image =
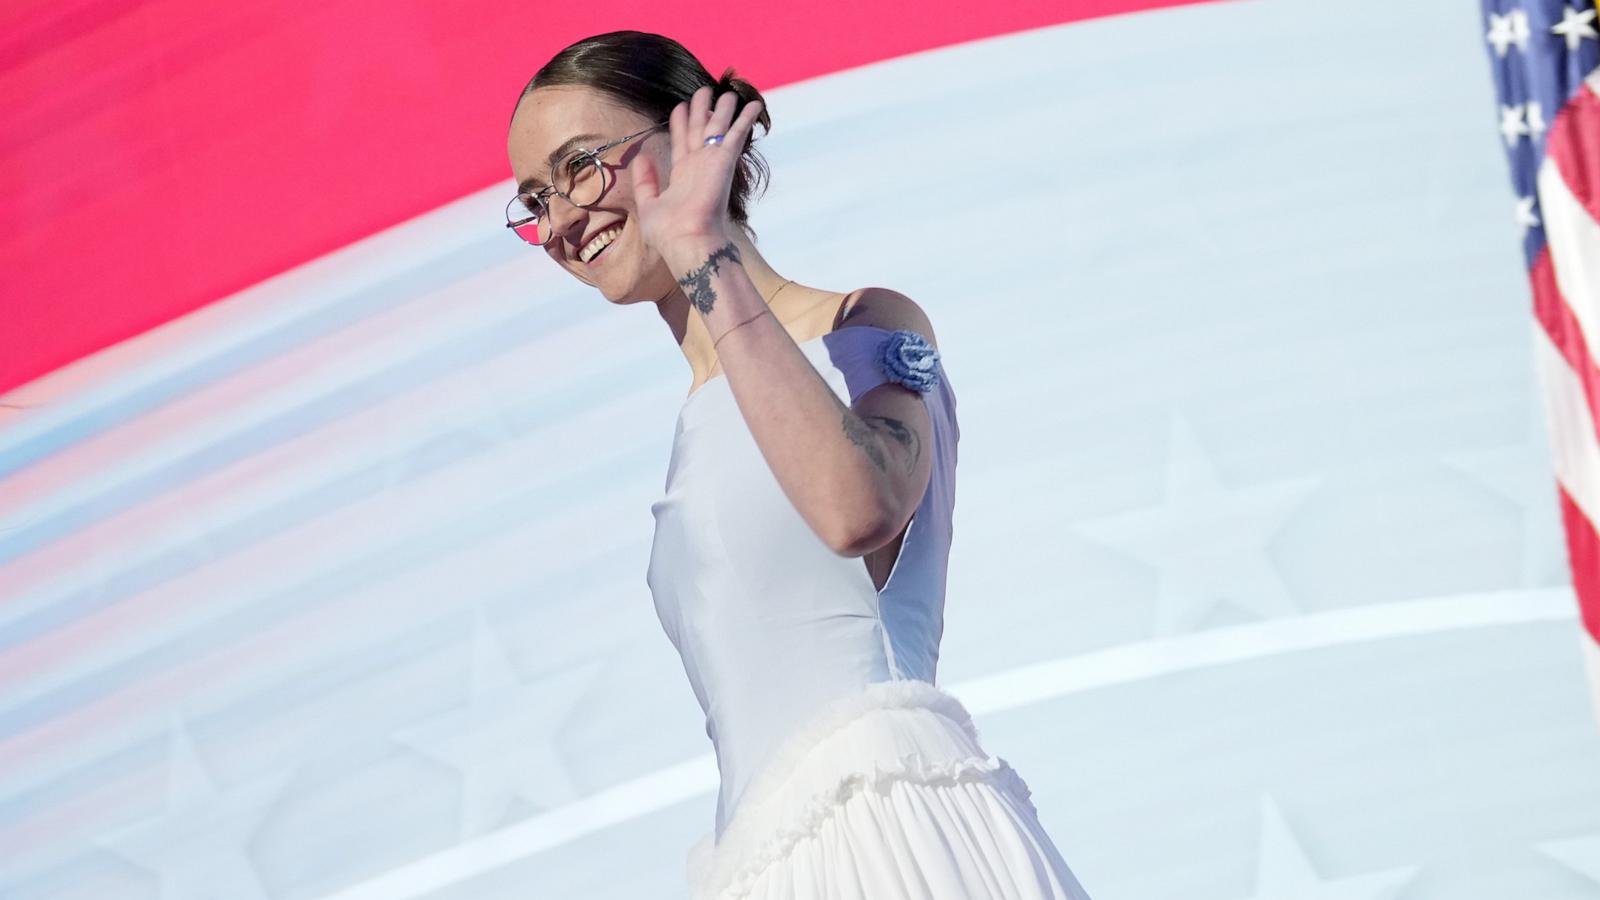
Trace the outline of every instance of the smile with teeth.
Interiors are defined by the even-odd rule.
[[[603,249],[611,243],[621,232],[621,226],[617,226],[601,233],[592,239],[580,252],[580,257],[583,262],[588,263]]]

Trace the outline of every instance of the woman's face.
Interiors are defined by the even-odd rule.
[[[607,186],[600,199],[587,209],[578,209],[554,192],[549,197],[551,221],[556,234],[543,249],[553,260],[583,282],[596,286],[607,299],[617,303],[657,299],[671,291],[676,282],[658,254],[643,242],[635,215],[631,168],[642,154],[651,156],[664,190],[670,177],[670,147],[665,128],[639,136],[602,154]],[[554,86],[537,89],[522,99],[514,115],[508,135],[508,157],[517,183],[536,178],[535,191],[549,183],[552,153],[559,157],[574,148],[592,149],[650,126],[654,123],[593,89],[579,86]],[[579,252],[597,236],[617,228],[621,231],[601,253],[585,263]]]

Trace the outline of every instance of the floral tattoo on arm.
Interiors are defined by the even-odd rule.
[[[714,307],[716,296],[711,284],[711,277],[719,271],[719,260],[726,260],[737,265],[742,261],[737,248],[733,243],[729,242],[711,253],[704,264],[678,279],[678,283],[684,290],[692,304],[704,314],[709,314]]]

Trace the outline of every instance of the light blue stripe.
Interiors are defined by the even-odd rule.
[[[421,459],[417,447],[401,447],[369,466],[363,473],[311,486],[265,511],[192,543],[189,550],[179,548],[105,579],[0,628],[0,653],[192,570],[197,566],[306,523],[348,504],[370,498],[389,486],[390,473],[397,467],[420,474],[468,458],[483,448],[451,447],[440,453],[437,437]],[[259,425],[212,448],[205,448],[117,491],[123,507],[159,493],[167,484],[183,482],[252,454],[405,389],[414,388],[429,376],[480,360],[484,344],[503,343],[514,348],[524,335],[552,327],[552,316],[542,312],[518,319],[523,329],[500,323],[422,357],[431,364],[422,368],[408,362],[294,411]],[[648,360],[587,378],[583,392],[556,389],[504,410],[499,422],[515,435],[583,411],[597,403],[631,394],[655,363]],[[41,524],[66,532],[94,524],[93,514],[110,515],[111,501],[93,501]],[[8,542],[0,542],[0,556],[16,555],[15,544],[27,537],[26,533]],[[665,459],[664,435],[659,452]]]
[[[187,483],[288,442],[454,372],[481,364],[485,359],[521,347],[530,338],[572,326],[583,318],[573,307],[562,304],[543,305],[510,320],[493,323],[448,343],[430,344],[424,351],[364,378],[337,387],[297,407],[255,423],[110,488],[99,495],[31,523],[0,540],[0,567],[53,541],[91,527]],[[0,648],[10,645],[9,628],[0,635]]]
[[[519,491],[485,507],[356,559],[334,571],[315,575],[250,605],[199,623],[171,640],[0,713],[0,741],[10,739],[133,684],[206,655],[240,637],[275,627],[304,612],[337,604],[340,598],[404,572],[422,568],[452,554],[496,537],[518,523],[549,518],[630,484],[614,476],[619,471],[637,471],[662,460],[663,450],[652,441],[578,469],[550,483]],[[356,479],[344,479],[337,488],[313,489],[228,533],[204,539],[203,547],[217,556],[287,529],[329,508],[393,486],[377,465]],[[427,470],[452,463],[471,455],[460,444],[436,455]],[[97,609],[110,603],[88,592],[76,596],[74,605]],[[56,619],[57,606],[26,623],[35,629]],[[195,565],[168,557],[164,561],[172,574],[189,570]],[[619,378],[612,389],[619,394],[637,387]],[[319,497],[325,489],[339,498],[326,506]],[[117,591],[110,602],[127,594]]]
[[[214,713],[189,724],[194,732],[204,731],[210,740],[224,742],[252,732],[271,731],[279,719],[309,704],[325,702],[330,694],[406,666],[410,662],[461,640],[463,627],[469,627],[473,607],[492,608],[497,600],[595,590],[611,579],[643,577],[636,573],[641,558],[638,544],[619,545],[600,555],[559,570],[530,573],[530,579],[507,586],[501,593],[475,597],[472,605],[438,616],[398,635],[389,634],[356,652],[318,659],[251,694],[234,696]],[[132,774],[149,771],[163,764],[170,744],[166,731],[147,736],[122,735],[125,742],[79,765],[55,780],[12,795],[0,803],[0,828],[8,828],[61,804],[69,803]],[[344,744],[388,735],[342,734]]]
[[[384,314],[398,305],[469,277],[511,257],[499,243],[485,240],[439,257],[423,258],[380,281],[281,326],[235,344],[229,344],[191,366],[161,378],[16,444],[0,447],[0,480],[67,448],[144,416],[168,403],[284,355],[290,351],[376,315]]]

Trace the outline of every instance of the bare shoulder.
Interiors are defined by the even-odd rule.
[[[924,337],[937,349],[937,342],[929,317],[915,301],[902,293],[886,288],[869,287],[856,290],[847,295],[840,308],[835,325],[835,329],[863,325],[879,327],[888,330],[910,330]]]

